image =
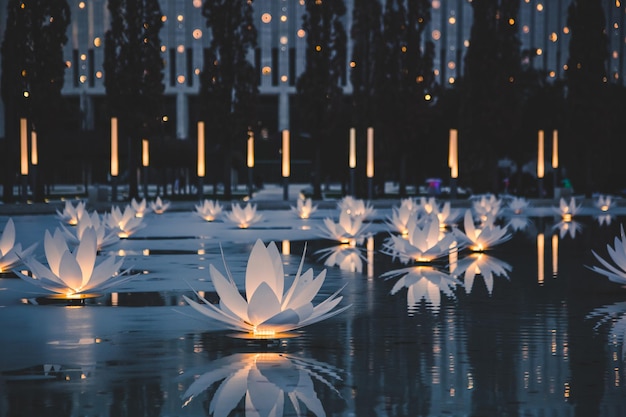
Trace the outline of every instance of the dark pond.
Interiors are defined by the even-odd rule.
[[[406,288],[391,296],[390,292],[397,279],[381,280],[380,274],[401,266],[379,252],[363,253],[373,264],[358,274],[331,267],[320,297],[327,296],[347,282],[342,303],[353,304],[345,313],[297,332],[297,337],[261,342],[233,337],[232,332],[214,330],[205,322],[194,319],[181,298],[192,291],[162,291],[122,292],[97,298],[80,307],[34,305],[26,298],[0,306],[1,339],[0,416],[282,416],[312,415],[321,416],[626,416],[626,389],[623,338],[626,327],[626,291],[585,267],[598,264],[591,254],[592,248],[606,258],[606,246],[619,234],[619,219],[606,226],[588,217],[575,237],[552,229],[552,219],[534,219],[529,228],[487,254],[511,267],[507,277],[494,276],[491,295],[482,276],[477,276],[471,288],[457,287],[450,296],[442,296],[439,309],[425,303],[408,308]],[[307,262],[317,273],[325,267],[312,253],[328,246],[326,241],[309,242]],[[231,262],[245,262],[249,245],[226,253]],[[187,252],[152,252],[163,262]],[[5,298],[17,279],[0,278]],[[286,270],[293,274],[300,257],[290,256]],[[301,254],[304,243],[291,241],[291,254]],[[376,236],[374,247],[379,248],[384,236]]]

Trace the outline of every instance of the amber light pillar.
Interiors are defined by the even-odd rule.
[[[366,170],[366,174],[368,186],[368,199],[373,199],[373,188],[374,166],[374,127],[367,127],[367,139]]]
[[[118,121],[117,117],[112,117],[110,122],[111,148],[110,173],[111,176],[112,192],[111,198],[113,203],[117,201],[117,178],[119,174],[119,163],[118,140]]]
[[[27,198],[28,179],[29,167],[28,143],[28,122],[26,118],[20,118],[20,163],[21,185],[21,190],[22,198],[25,202]]]
[[[142,174],[143,190],[144,198],[148,198],[148,180],[149,158],[149,143],[148,139],[143,138],[142,141]]]
[[[349,135],[349,160],[350,182],[350,193],[352,196],[356,196],[355,183],[355,179],[356,157],[356,128],[350,128]]]
[[[288,200],[289,179],[290,175],[290,135],[289,130],[282,130],[282,166],[283,188],[283,199]]]
[[[537,164],[537,170],[538,188],[539,198],[543,198],[543,181],[545,174],[545,170],[544,139],[544,131],[539,129],[538,134],[538,141]]]
[[[553,189],[554,197],[557,197],[555,192],[557,188],[558,182],[558,169],[559,165],[558,146],[558,130],[554,129],[552,133],[552,157],[553,179]]]
[[[248,131],[247,148],[247,154],[246,163],[248,170],[248,195],[251,199],[253,192],[253,172],[255,160],[254,151],[254,132],[251,130]]]
[[[197,121],[197,166],[198,188],[198,196],[201,200],[204,195],[204,178],[206,173],[205,138],[205,125],[203,121]]]
[[[450,169],[450,198],[456,198],[457,194],[458,163],[458,129],[450,129],[449,136],[449,146],[448,165]]]

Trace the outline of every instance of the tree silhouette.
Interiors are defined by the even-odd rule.
[[[465,72],[461,87],[463,91],[462,106],[460,110],[460,164],[463,168],[463,174],[474,191],[496,191],[498,185],[496,173],[498,159],[506,156],[521,139],[519,135],[521,119],[521,56],[518,26],[519,0],[482,0],[472,2],[474,17],[470,37],[470,42],[465,59]]]
[[[314,145],[313,199],[321,199],[321,169],[325,164],[321,157],[328,158],[327,154],[322,155],[322,149],[336,149],[337,145],[333,141],[332,133],[342,118],[341,114],[343,91],[341,85],[341,80],[345,72],[346,56],[346,32],[340,19],[346,12],[343,0],[306,0],[305,5],[306,12],[303,16],[303,28],[306,32],[306,63],[304,71],[297,80],[296,86],[300,119],[303,129],[310,134]]]
[[[128,162],[129,198],[138,197],[137,171],[139,167],[140,150],[142,137],[149,137],[152,132],[156,133],[160,123],[164,87],[163,82],[163,71],[164,65],[160,50],[161,44],[159,33],[163,25],[161,12],[158,0],[109,0],[108,4],[111,20],[111,28],[105,33],[104,82],[111,115],[119,118],[120,138],[128,142]]]
[[[200,93],[204,107],[203,115],[207,128],[211,130],[208,140],[212,140],[222,155],[224,188],[224,198],[231,198],[231,174],[233,153],[235,149],[243,149],[247,136],[247,131],[256,124],[256,108],[258,93],[257,79],[254,67],[247,59],[247,54],[256,47],[257,32],[253,22],[252,2],[245,0],[206,0],[201,11],[212,34],[211,43],[204,56],[204,68],[200,76]]]
[[[566,152],[565,156],[571,167],[578,167],[569,171],[574,185],[588,193],[606,178],[611,168],[611,146],[607,120],[608,112],[606,111],[607,77],[606,65],[609,57],[608,42],[605,30],[605,16],[601,2],[590,0],[573,0],[568,10],[567,23],[571,33],[566,73],[566,79],[568,90],[567,99],[570,119],[568,136],[572,144],[562,147]]]
[[[13,178],[17,169],[19,134],[19,119],[24,117],[28,119],[32,129],[37,130],[40,153],[40,166],[45,169],[51,163],[47,158],[53,137],[61,122],[61,112],[63,108],[61,93],[64,81],[65,61],[63,57],[63,47],[67,41],[66,30],[70,20],[70,9],[65,0],[10,0],[7,5],[7,24],[1,49],[2,59],[1,91],[5,107],[5,141],[3,153],[4,176],[3,200],[9,203],[13,198]],[[34,198],[38,201],[43,200],[43,185],[41,174],[34,186]]]
[[[384,59],[378,64],[382,82],[378,86],[377,97],[381,110],[380,115],[385,146],[378,149],[383,152],[390,171],[396,171],[400,196],[406,196],[407,172],[407,163],[411,155],[408,151],[416,148],[419,140],[430,140],[428,133],[428,122],[437,88],[433,71],[434,45],[430,42],[424,42],[423,33],[431,19],[430,11],[432,6],[428,0],[388,0],[385,5],[383,38],[384,44]]]

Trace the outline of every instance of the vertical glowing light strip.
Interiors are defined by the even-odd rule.
[[[356,166],[356,129],[354,128],[350,128],[349,137],[349,168],[355,168]]]
[[[539,233],[537,236],[537,253],[538,281],[539,285],[543,285],[544,281],[544,265],[545,243],[545,237],[543,233]]]
[[[118,147],[118,121],[116,117],[111,117],[111,160],[110,173],[112,177],[118,176],[119,172]]]
[[[537,178],[543,178],[545,173],[544,160],[545,159],[544,154],[544,131],[539,129],[538,136],[538,143],[537,166]]]
[[[20,171],[21,175],[28,175],[28,133],[27,118],[20,118]]]
[[[554,234],[552,237],[552,273],[554,279],[558,276],[558,256],[559,238],[558,234]]]
[[[142,166],[144,167],[148,167],[149,165],[149,143],[148,139],[142,139]]]
[[[282,133],[282,177],[286,178],[290,176],[290,137],[289,130],[283,130]]]
[[[458,131],[455,129],[450,129],[449,138],[449,159],[448,164],[451,170],[451,178],[458,178]]]
[[[371,236],[367,238],[366,246],[367,252],[367,278],[374,278],[374,265],[375,243],[374,238],[375,237]]]
[[[283,240],[282,243],[282,255],[290,255],[290,241],[288,240]]]
[[[253,168],[254,166],[254,133],[250,130],[248,134],[247,145],[247,167],[249,168]]]
[[[205,177],[205,130],[203,121],[198,121],[197,126],[198,133],[197,136],[197,177]]]
[[[38,147],[37,132],[33,130],[31,133],[31,164],[34,166],[38,165]]]
[[[374,178],[374,127],[367,127],[367,143],[366,170],[366,174],[367,178]]]
[[[558,151],[558,130],[553,130],[552,153],[552,168],[558,168],[559,164]]]

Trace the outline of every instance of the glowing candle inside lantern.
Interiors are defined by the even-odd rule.
[[[558,168],[559,164],[558,153],[558,130],[553,130],[553,138],[552,145],[553,143],[552,150],[552,168]]]
[[[374,174],[374,127],[367,127],[367,143],[366,170],[366,174],[367,178],[373,178]]]
[[[31,133],[31,164],[34,166],[38,165],[38,152],[37,135],[36,131],[33,130]]]
[[[289,130],[283,130],[282,133],[282,177],[290,177],[290,137]]]
[[[543,233],[537,234],[537,255],[538,277],[538,283],[543,286],[544,280],[544,264],[545,242],[545,238]]]
[[[27,118],[20,118],[20,171],[21,175],[28,175],[28,140],[27,142],[28,135]]]
[[[558,256],[559,236],[555,233],[552,237],[552,274],[555,279],[558,275]]]
[[[200,120],[197,124],[198,135],[197,140],[197,177],[205,177],[205,135],[204,122]]]
[[[458,178],[458,131],[455,129],[450,129],[449,138],[449,159],[448,164],[451,170],[451,178]]]
[[[538,142],[537,177],[539,178],[543,178],[545,173],[544,160],[544,131],[539,129],[538,136]]]
[[[110,173],[112,177],[118,176],[119,172],[118,146],[118,119],[115,117],[111,117],[111,160]]]
[[[142,139],[142,166],[144,167],[148,167],[149,165],[149,143],[148,139]]]
[[[249,168],[253,168],[254,166],[254,133],[251,131],[248,132],[247,147],[247,167]]]
[[[356,166],[356,129],[354,128],[350,128],[349,139],[349,168],[355,168]]]

